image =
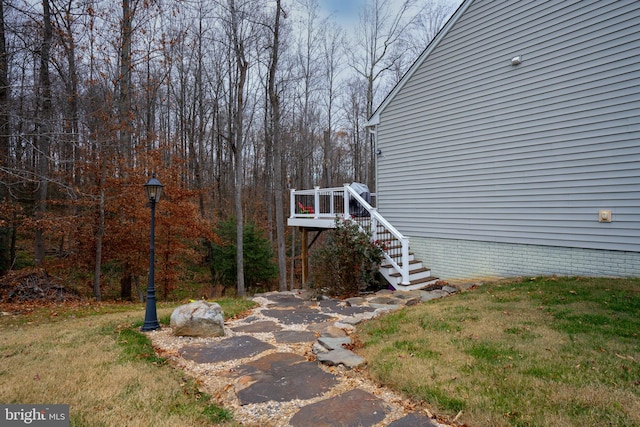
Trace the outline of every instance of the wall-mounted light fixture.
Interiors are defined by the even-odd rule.
[[[598,218],[599,222],[604,222],[609,223],[607,222],[612,222],[612,214],[611,210],[599,210],[598,214]]]
[[[512,66],[516,66],[520,64],[521,64],[522,60],[521,56],[519,55],[514,57],[511,60],[511,64]]]

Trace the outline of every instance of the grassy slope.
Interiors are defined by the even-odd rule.
[[[205,426],[230,417],[223,410],[212,404],[197,389],[195,383],[151,354],[146,337],[137,331],[144,316],[144,309],[141,305],[119,306],[102,305],[97,307],[39,309],[27,316],[2,316],[0,338],[0,403],[57,403],[70,405],[72,426],[173,426],[178,425]],[[234,301],[220,302],[227,317],[246,309],[245,304]],[[158,308],[158,316],[166,319],[173,308]]]
[[[462,410],[460,421],[472,426],[552,426],[563,425],[598,426],[603,425],[640,426],[640,280],[585,279],[581,278],[537,278],[519,281],[488,284],[475,291],[412,307],[367,323],[358,337],[365,346],[358,351],[367,358],[371,375],[381,381],[431,404],[437,413],[455,415]]]

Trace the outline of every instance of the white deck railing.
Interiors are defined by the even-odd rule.
[[[325,188],[316,187],[312,190],[299,190],[291,189],[290,194],[290,219],[309,219],[308,225],[319,224],[324,220],[330,220],[335,221],[336,219],[349,220],[356,222],[362,230],[371,233],[371,239],[382,247],[386,261],[394,267],[401,275],[401,284],[406,285],[410,284],[409,275],[409,241],[372,206],[346,183],[343,187]]]

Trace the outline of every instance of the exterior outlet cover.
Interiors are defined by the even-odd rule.
[[[608,223],[612,221],[612,217],[611,210],[599,210],[598,218],[599,222],[606,222]]]

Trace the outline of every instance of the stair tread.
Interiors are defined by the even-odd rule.
[[[394,266],[393,265],[389,263],[386,263],[382,265],[381,264],[380,268],[394,268]],[[409,261],[409,265],[421,263],[421,261],[414,259]],[[398,263],[399,266],[402,267],[402,263]]]
[[[424,267],[419,269],[413,270],[410,271],[410,275],[413,274],[427,272],[431,271],[429,270],[431,269],[427,268]],[[401,273],[397,272],[396,273],[392,273],[388,276],[395,277],[400,277],[401,275]]]
[[[410,285],[416,285],[422,283],[426,283],[439,280],[439,278],[438,277],[430,276],[430,277],[419,279],[414,280],[410,281]]]
[[[400,257],[403,255],[401,253],[393,254],[386,253],[391,257],[393,258]],[[409,252],[409,256],[414,255],[414,253],[413,252]],[[400,246],[397,248],[401,248]]]

